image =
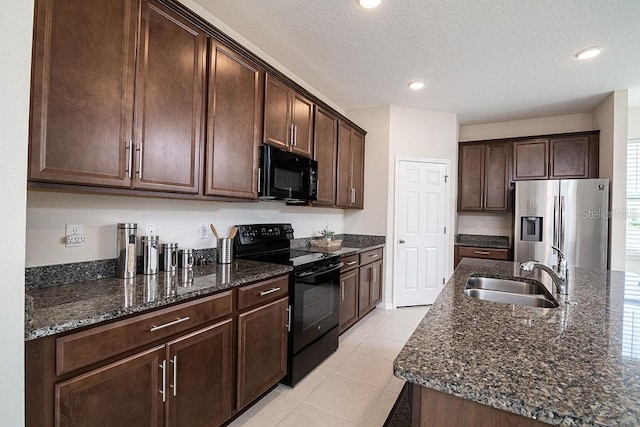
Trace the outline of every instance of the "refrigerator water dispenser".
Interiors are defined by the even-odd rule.
[[[522,216],[521,219],[521,233],[520,240],[525,241],[529,241],[542,242],[542,225],[543,217]]]

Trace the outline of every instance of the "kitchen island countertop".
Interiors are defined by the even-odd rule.
[[[194,267],[191,273],[181,269],[174,273],[162,272],[156,275],[139,275],[134,279],[108,278],[31,290],[27,291],[25,327],[25,340],[30,340],[70,330],[169,305],[178,302],[219,292],[228,289],[286,274],[293,270],[291,266],[236,259],[231,264],[211,264],[206,266]]]
[[[569,272],[570,297],[559,308],[544,309],[478,300],[464,294],[463,289],[470,273],[482,273],[503,276],[537,277],[550,287],[547,273],[520,273],[518,263],[490,260],[464,259],[394,362],[395,375],[417,385],[551,424],[573,425],[640,425],[640,310],[639,276],[631,273],[572,268]]]

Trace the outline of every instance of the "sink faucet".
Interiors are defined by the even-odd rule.
[[[524,271],[533,271],[534,268],[538,268],[547,272],[550,276],[555,287],[555,291],[559,294],[564,295],[568,294],[567,282],[568,270],[566,256],[558,247],[552,246],[553,250],[557,251],[558,255],[558,267],[555,269],[543,263],[536,261],[528,261],[521,264],[520,269]]]

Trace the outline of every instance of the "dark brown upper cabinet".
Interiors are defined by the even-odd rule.
[[[363,209],[364,179],[364,140],[365,136],[349,124],[339,120],[338,135],[337,174],[336,178],[337,182],[336,205],[342,207]]]
[[[581,178],[599,178],[599,131],[592,131],[573,134],[555,135],[548,137],[517,140],[513,142],[514,169],[513,174],[513,180],[558,179]]]
[[[73,183],[119,187],[129,187],[131,183],[132,135],[138,5],[138,1],[87,2],[83,0],[40,0],[36,2],[35,15],[32,74],[29,179],[39,181]]]
[[[314,128],[314,158],[318,163],[318,186],[317,199],[313,205],[322,205],[335,206],[336,202],[336,178],[337,154],[338,118],[329,111],[316,105]]]
[[[140,39],[136,76],[136,102],[134,136],[134,187],[171,192],[198,193],[200,187],[199,172],[202,143],[202,120],[204,101],[204,64],[206,36],[199,28],[153,0],[149,0],[142,3]]]
[[[314,104],[311,100],[300,94],[272,76],[267,73],[265,83],[264,120],[264,143],[311,158],[313,153],[312,147],[313,137],[313,112]]]
[[[197,194],[199,188],[199,171],[202,130],[205,36],[197,27],[155,1],[144,1],[139,11],[137,1],[122,0],[92,3],[77,0],[38,0],[36,4],[31,121],[29,180],[154,190]]]
[[[223,196],[252,199],[257,199],[257,177],[260,139],[262,132],[263,95],[264,73],[252,62],[223,45],[211,40],[209,47],[209,74],[206,153],[205,172],[205,195]]]
[[[509,192],[510,160],[510,142],[487,142],[485,143],[460,143],[459,148],[459,172],[458,211],[486,211],[507,212],[509,208],[508,198]]]

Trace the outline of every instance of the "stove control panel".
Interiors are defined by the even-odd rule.
[[[254,224],[250,225],[237,225],[238,229],[238,233],[236,237],[240,245],[248,245],[273,241],[281,241],[293,239],[293,229],[291,224]]]

